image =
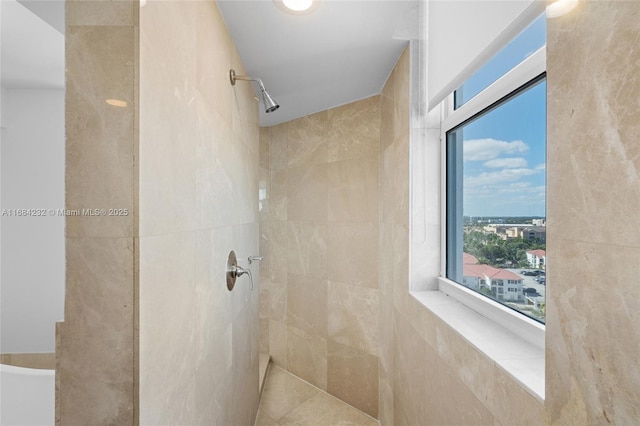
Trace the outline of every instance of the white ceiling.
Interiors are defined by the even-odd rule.
[[[261,78],[270,94],[280,105],[280,109],[270,114],[260,113],[260,125],[269,126],[378,94],[408,40],[416,37],[418,21],[418,0],[320,0],[316,9],[310,14],[294,15],[284,12],[271,0],[219,0],[218,4],[248,73]],[[64,2],[57,0],[1,0],[1,85],[6,88],[64,88]]]
[[[219,0],[218,5],[248,73],[263,80],[268,92],[281,105],[278,110],[269,114],[260,111],[260,125],[269,126],[378,94],[409,39],[416,37],[418,26],[418,0],[322,0],[312,14],[294,15],[284,12],[271,0]]]
[[[28,9],[22,4],[14,0],[1,0],[0,10],[1,16],[1,50],[0,83],[4,88],[17,89],[50,88],[64,88],[65,80],[64,55],[64,37],[61,32]],[[60,2],[49,2],[29,1],[29,6],[50,15],[49,19],[54,22],[60,18]]]

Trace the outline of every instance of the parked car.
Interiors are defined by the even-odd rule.
[[[546,282],[546,276],[542,275],[536,278],[536,281],[541,284],[545,284]]]
[[[526,294],[532,295],[537,295],[537,290],[534,288],[525,288],[527,287],[523,288],[523,292]]]

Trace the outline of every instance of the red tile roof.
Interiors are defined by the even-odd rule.
[[[545,257],[546,257],[546,254],[545,250],[537,249],[539,250],[533,250],[527,251],[528,254],[532,254],[540,258]]]
[[[463,263],[464,265],[471,264],[478,264],[478,259],[474,256],[465,252],[463,252]]]
[[[522,278],[516,274],[508,270],[495,268],[488,265],[468,264],[463,265],[463,276],[472,277],[482,278],[487,277],[491,279],[514,280],[522,280]]]

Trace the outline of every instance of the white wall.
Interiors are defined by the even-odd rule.
[[[2,89],[2,135],[0,151],[0,207],[3,213],[1,217],[0,308],[0,353],[31,353],[55,351],[55,322],[63,319],[64,313],[65,272],[64,249],[64,217],[53,216],[48,213],[43,217],[27,217],[9,216],[4,209],[60,209],[64,207],[65,152],[64,143],[64,90],[32,90]]]

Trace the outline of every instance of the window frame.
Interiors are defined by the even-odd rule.
[[[545,336],[545,325],[525,315],[482,295],[447,278],[447,227],[452,214],[447,207],[447,132],[463,125],[480,113],[491,110],[503,101],[526,89],[539,80],[546,78],[546,44],[479,93],[458,108],[454,110],[454,93],[450,94],[441,104],[442,114],[441,129],[441,218],[443,225],[441,229],[441,262],[439,282],[439,290],[455,299],[482,315],[494,321],[540,348],[544,348]]]

